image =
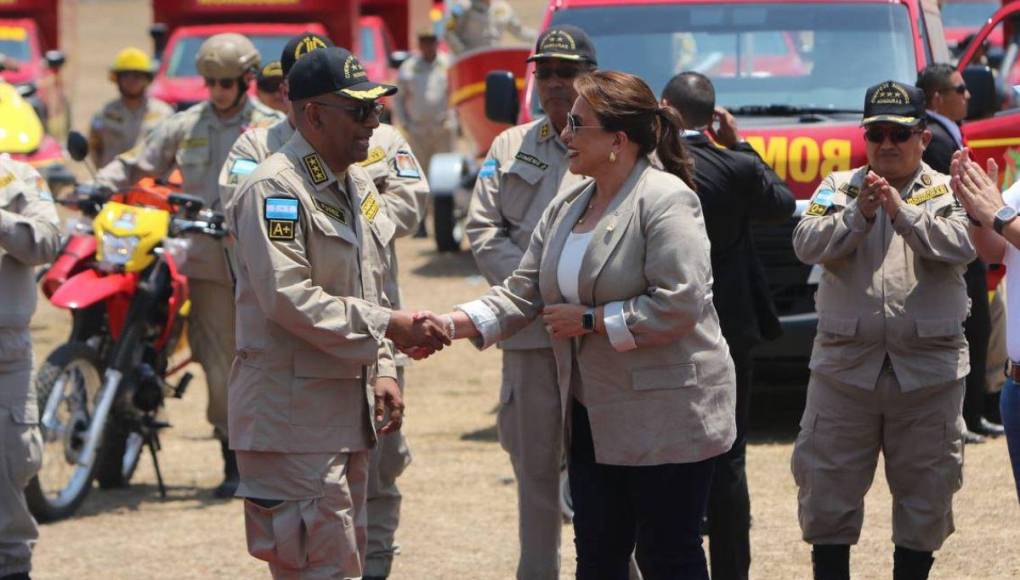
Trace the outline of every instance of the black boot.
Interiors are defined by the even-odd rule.
[[[229,443],[225,440],[221,440],[221,449],[224,462],[224,481],[214,489],[213,494],[216,498],[224,499],[233,497],[239,485],[239,476],[235,453],[229,449]]]
[[[894,567],[893,576],[894,580],[927,580],[931,568],[934,561],[931,552],[911,550],[900,546],[895,546],[894,557]]]
[[[0,580],[31,580],[28,572],[23,572],[21,573],[12,574],[8,575],[0,576]]]
[[[850,580],[849,564],[850,545],[813,545],[812,555],[814,580]]]

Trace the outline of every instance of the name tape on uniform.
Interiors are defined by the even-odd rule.
[[[398,151],[395,156],[393,162],[396,172],[399,177],[419,179],[421,176],[417,164],[411,154],[405,151]]]
[[[514,158],[518,160],[534,166],[542,170],[548,169],[548,164],[542,161],[536,157],[532,155],[522,152],[518,152]]]
[[[839,187],[839,191],[845,195],[849,198],[854,199],[859,195],[860,191],[860,187],[846,183]]]
[[[190,138],[183,141],[180,146],[181,149],[189,149],[203,147],[207,146],[209,141],[208,138],[202,137],[197,137],[195,138]]]
[[[321,158],[316,154],[313,153],[302,157],[302,161],[310,178],[315,185],[319,185],[326,182],[328,180],[328,176],[323,166]]]
[[[319,200],[315,200],[316,207],[321,211],[336,220],[345,225],[348,223],[346,216],[343,210]]]
[[[937,186],[929,188],[907,199],[906,202],[911,205],[919,205],[928,201],[949,193],[949,188],[945,183]]]

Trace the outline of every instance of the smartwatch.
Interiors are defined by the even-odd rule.
[[[595,328],[595,314],[594,309],[589,308],[582,315],[582,325],[583,329],[590,332],[594,332]]]
[[[993,227],[994,231],[1001,235],[1005,226],[1017,218],[1018,213],[1017,210],[1010,206],[1004,206],[994,213]]]

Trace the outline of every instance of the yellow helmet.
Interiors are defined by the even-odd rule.
[[[207,78],[239,78],[250,72],[257,70],[260,63],[260,55],[253,43],[245,36],[235,33],[222,33],[210,37],[203,42],[198,51],[196,58],[196,67],[200,75]]]
[[[116,56],[111,67],[110,72],[114,74],[126,72],[138,72],[152,75],[153,72],[151,60],[145,52],[131,46],[120,51]]]

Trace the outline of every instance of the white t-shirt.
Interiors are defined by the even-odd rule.
[[[579,289],[579,277],[582,261],[594,231],[585,233],[570,233],[563,247],[559,260],[557,270],[557,279],[560,290],[567,303],[574,304],[580,304]]]
[[[1020,362],[1020,250],[1007,242],[1004,260],[1006,271],[1007,298],[1006,309],[1006,328],[1007,350],[1010,360]],[[1020,182],[1017,182],[1003,194],[1004,202],[1011,207],[1020,210]]]

